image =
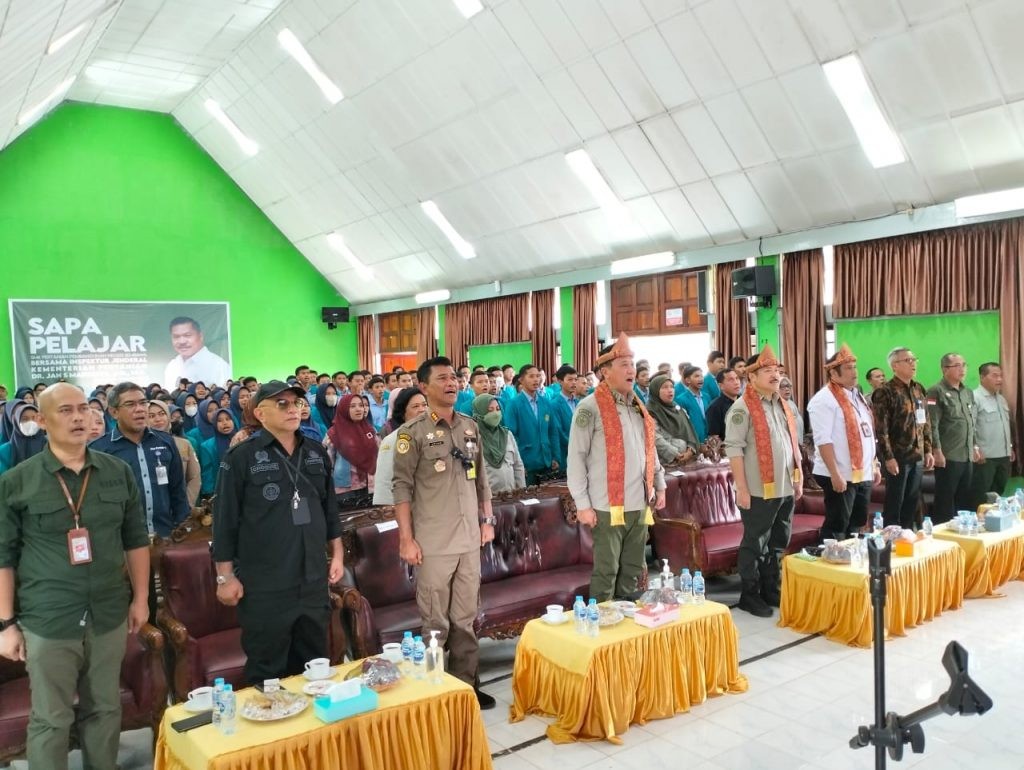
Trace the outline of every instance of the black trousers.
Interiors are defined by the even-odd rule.
[[[972,495],[972,509],[987,501],[987,493],[994,492],[1000,495],[1004,494],[1005,489],[1010,476],[1011,465],[1009,456],[1001,458],[986,458],[985,463],[975,464],[972,470]]]
[[[325,580],[272,591],[246,591],[238,606],[238,613],[241,629],[241,644],[247,658],[244,670],[246,681],[253,685],[268,678],[278,678],[303,673],[305,661],[328,656],[327,627],[330,609],[328,590]]]
[[[883,463],[882,470],[886,486],[885,501],[883,511],[884,522],[886,526],[897,524],[911,530],[916,519],[920,498],[920,489],[924,463],[918,462],[899,462],[899,472],[895,475],[890,474]]]
[[[870,499],[871,481],[856,483],[848,482],[844,491],[840,494],[834,490],[830,476],[814,474],[815,479],[823,491],[825,510],[825,518],[822,529],[822,538],[846,539],[851,532],[859,530],[867,522],[867,511]]]
[[[973,462],[957,462],[947,460],[945,467],[935,469],[935,492],[931,515],[932,521],[936,524],[945,522],[952,519],[956,510],[965,509],[972,509],[971,483]]]
[[[749,509],[739,508],[743,525],[743,533],[738,553],[738,571],[744,585],[756,584],[760,577],[759,563],[772,551],[782,551],[789,546],[795,498],[791,495],[786,497],[769,499],[751,496],[751,505]]]

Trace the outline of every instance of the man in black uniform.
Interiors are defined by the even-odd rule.
[[[214,502],[214,556],[217,574],[217,600],[228,606],[238,605],[242,646],[247,658],[244,675],[250,683],[301,673],[307,660],[327,656],[328,585],[341,579],[343,563],[340,529],[330,463],[321,444],[299,433],[300,417],[298,399],[306,397],[302,388],[273,380],[261,386],[253,398],[255,416],[262,426],[261,432],[230,450],[221,463]],[[324,544],[330,544],[331,556],[328,568]]]

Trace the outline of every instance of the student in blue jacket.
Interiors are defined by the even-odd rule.
[[[540,393],[540,371],[534,364],[526,364],[519,370],[518,381],[521,391],[507,402],[504,408],[505,422],[516,438],[526,471],[527,485],[537,484],[538,473],[561,469],[557,459],[558,439],[548,400]]]
[[[576,394],[578,374],[575,368],[567,364],[563,364],[555,373],[555,383],[559,389],[550,395],[548,400],[550,407],[558,441],[555,459],[561,469],[565,470],[570,429],[575,411],[579,403],[579,399]]]
[[[220,463],[228,449],[232,438],[236,431],[234,416],[229,408],[218,408],[214,414],[212,420],[215,431],[211,437],[203,441],[198,452],[201,469],[201,496],[206,497],[213,494],[216,488],[216,484]]]
[[[699,367],[689,366],[683,370],[683,389],[677,389],[675,403],[686,411],[701,443],[707,440],[707,431],[706,410],[710,403],[707,393],[702,389],[704,380],[703,373]]]

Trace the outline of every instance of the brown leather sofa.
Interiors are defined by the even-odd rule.
[[[216,598],[215,569],[206,540],[193,540],[179,545],[168,546],[160,552],[158,566],[164,604],[157,610],[157,623],[166,632],[169,644],[172,693],[176,701],[185,700],[189,691],[197,687],[211,684],[217,676],[239,688],[245,685],[243,670],[246,658],[240,644],[240,629],[236,609],[219,604]],[[348,645],[341,621],[342,597],[332,591],[328,646],[331,663],[342,662]]]
[[[160,631],[147,623],[139,632],[128,636],[126,644],[126,653],[121,667],[120,690],[122,710],[121,730],[132,730],[148,727],[153,729],[154,741],[167,703],[168,689],[163,660],[164,636]],[[6,766],[10,761],[24,756],[30,704],[29,681],[24,663],[0,658],[0,765]],[[71,736],[74,743],[74,729]]]
[[[575,509],[565,494],[533,490],[517,495],[502,495],[491,502],[497,521],[494,541],[481,550],[481,580],[480,605],[475,625],[479,636],[502,638],[518,636],[526,622],[543,614],[546,604],[571,605],[577,593],[587,597],[592,566],[592,541],[589,529],[576,524]],[[383,643],[400,641],[405,630],[422,633],[416,602],[413,572],[398,556],[398,533],[390,507],[367,510],[347,520],[343,537],[352,591],[344,597],[355,657],[378,653]],[[524,495],[536,495],[536,504],[524,502]]]

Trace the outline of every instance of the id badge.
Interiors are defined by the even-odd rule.
[[[159,485],[167,485],[169,482],[167,467],[159,463],[155,468],[155,473],[158,486]]]
[[[297,526],[306,525],[311,523],[311,514],[308,500],[305,498],[300,498],[291,505],[293,525]]]
[[[916,423],[919,425],[924,425],[926,421],[926,412],[924,407],[920,406],[916,408],[915,413]]]
[[[476,476],[475,461],[472,461],[470,467],[466,469],[466,476],[467,480],[475,480]]]
[[[860,425],[863,438],[872,438],[871,430],[869,426],[866,422],[861,422]]]
[[[69,558],[71,565],[89,564],[92,560],[91,543],[88,530],[85,528],[75,528],[68,531],[67,535]]]

